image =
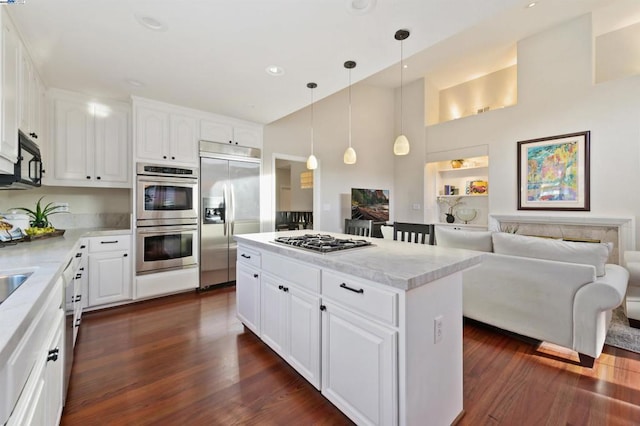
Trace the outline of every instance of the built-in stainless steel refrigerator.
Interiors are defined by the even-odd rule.
[[[236,260],[237,244],[232,236],[240,234],[260,232],[260,150],[258,149],[205,141],[200,141],[200,196],[201,202],[200,227],[200,288],[232,282],[236,279]]]

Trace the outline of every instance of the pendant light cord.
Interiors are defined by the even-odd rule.
[[[401,103],[400,107],[401,117],[401,130],[400,135],[404,134],[403,129],[403,40],[401,40],[401,60],[400,64],[401,68]]]
[[[315,154],[314,153],[314,131],[313,127],[314,117],[314,105],[313,90],[313,86],[311,89],[311,122],[310,126],[311,130],[311,155]]]
[[[348,114],[349,122],[349,147],[351,147],[352,137],[352,118],[351,97],[351,68],[349,68],[349,116]]]

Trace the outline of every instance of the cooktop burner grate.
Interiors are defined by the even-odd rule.
[[[282,237],[275,238],[275,242],[301,248],[323,253],[331,252],[348,249],[369,246],[373,244],[366,240],[337,238],[330,235],[320,234],[305,234],[305,235]]]

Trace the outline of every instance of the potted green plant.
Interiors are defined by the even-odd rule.
[[[51,202],[42,207],[41,203],[44,196],[37,201],[37,202],[34,210],[23,207],[17,207],[13,209],[24,211],[30,218],[30,223],[31,229],[35,231],[31,233],[27,230],[24,231],[29,235],[34,234],[34,235],[56,231],[55,228],[50,225],[49,218],[50,215],[58,213],[62,213],[60,207]]]

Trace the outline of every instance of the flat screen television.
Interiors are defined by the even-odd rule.
[[[389,219],[389,190],[374,189],[351,188],[351,219],[373,220],[375,222],[387,222]]]

